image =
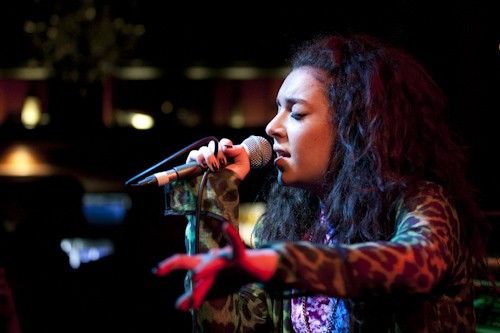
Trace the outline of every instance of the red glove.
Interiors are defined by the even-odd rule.
[[[207,253],[191,255],[185,254],[175,254],[159,263],[155,272],[157,276],[164,276],[175,270],[191,270],[192,290],[186,292],[178,298],[175,306],[179,309],[185,311],[192,309],[197,309],[210,291],[217,290],[216,295],[233,293],[235,289],[249,282],[267,282],[275,272],[278,262],[278,254],[270,249],[252,250],[246,248],[237,231],[231,224],[226,222],[223,226],[224,235],[230,244],[222,248],[212,249]],[[225,278],[216,279],[221,276]]]

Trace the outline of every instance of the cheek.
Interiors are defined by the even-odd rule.
[[[295,146],[299,149],[295,152],[298,153],[297,157],[303,162],[309,163],[313,160],[316,165],[324,166],[327,162],[329,158],[331,143],[331,133],[325,134],[327,133],[322,134],[319,132],[309,132],[308,134],[302,135],[296,137],[296,144]]]
[[[332,142],[332,133],[325,131],[318,131],[311,135],[308,147],[305,147],[307,154],[310,159],[314,160],[317,166],[323,171],[327,167],[331,152]]]

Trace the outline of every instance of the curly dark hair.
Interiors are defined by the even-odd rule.
[[[329,160],[329,171],[325,175],[324,182],[328,195],[324,202],[327,220],[334,224],[338,239],[345,244],[389,239],[394,232],[394,216],[397,202],[402,193],[414,189],[423,181],[432,181],[441,185],[447,191],[459,215],[461,244],[471,249],[470,267],[486,267],[486,238],[489,233],[489,226],[476,202],[476,190],[466,177],[467,165],[467,148],[457,134],[451,130],[447,121],[449,106],[445,94],[419,62],[402,48],[395,47],[372,36],[358,34],[349,36],[336,35],[320,36],[300,46],[295,52],[291,60],[292,68],[307,66],[319,69],[330,102],[332,135],[336,135]],[[274,174],[268,188],[260,194],[259,198],[267,203],[267,209],[259,221],[254,236],[258,244],[279,240],[299,240],[306,230],[314,230],[315,240],[321,240],[324,231],[319,223],[319,198],[305,190],[279,185]]]

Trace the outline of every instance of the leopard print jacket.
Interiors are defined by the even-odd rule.
[[[441,187],[433,183],[423,183],[416,193],[405,195],[395,220],[395,234],[390,240],[337,246],[312,244],[308,242],[279,242],[265,245],[279,252],[279,267],[271,280],[264,285],[248,284],[229,296],[207,299],[194,314],[198,332],[293,332],[290,317],[290,298],[286,296],[291,290],[306,290],[310,293],[322,293],[331,296],[349,299],[355,318],[353,332],[475,332],[475,318],[473,306],[473,287],[466,264],[468,254],[459,244],[459,231],[457,215]],[[186,253],[204,252],[213,247],[220,247],[226,244],[220,229],[223,221],[228,221],[238,228],[239,181],[232,171],[223,169],[216,174],[209,174],[204,186],[199,225],[196,225],[196,209],[201,178],[165,185],[166,215],[183,214],[187,217],[186,238]],[[189,279],[187,274],[185,288],[189,288]],[[197,226],[199,238],[196,244]]]

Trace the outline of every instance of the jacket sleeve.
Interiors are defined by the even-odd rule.
[[[202,176],[190,180],[172,183],[165,187],[166,195],[166,208],[165,215],[186,215],[187,223],[185,236],[186,252],[190,254],[207,252],[210,248],[223,247],[227,242],[222,233],[221,228],[224,221],[229,222],[239,231],[238,214],[239,196],[238,187],[241,182],[231,170],[222,169],[215,173],[209,173],[205,183]],[[248,331],[257,332],[270,332],[268,308],[271,304],[262,287],[257,284],[249,284],[241,288],[236,292],[227,296],[211,298],[203,302],[200,308],[193,313],[198,332],[215,332],[219,333]],[[189,275],[186,275],[185,282],[186,291],[190,288],[190,282]],[[203,190],[201,200],[199,200],[200,185]]]
[[[201,253],[207,252],[211,248],[221,247],[227,244],[222,234],[221,228],[224,221],[230,222],[237,230],[239,229],[238,216],[238,212],[239,196],[238,187],[241,182],[232,171],[226,169],[222,169],[215,173],[209,173],[206,182],[203,182],[202,176],[186,181],[181,181],[172,183],[165,186],[166,196],[166,208],[165,215],[185,215],[188,221],[186,229],[186,250],[188,254]],[[201,201],[199,196],[200,184],[203,188]],[[197,222],[198,214],[200,219]],[[196,236],[200,239],[197,241]],[[198,235],[195,234],[199,231]]]
[[[459,245],[459,222],[455,210],[439,186],[428,184],[410,195],[405,197],[395,221],[396,229],[392,238],[386,241],[366,242],[354,244],[326,245],[303,242],[279,242],[267,245],[280,254],[279,267],[267,286],[274,289],[283,290],[294,288],[312,293],[321,293],[336,297],[354,297],[366,295],[383,295],[402,292],[411,293],[425,293],[431,290],[446,277],[452,285],[467,285],[467,272],[463,266],[468,254],[463,252]]]

